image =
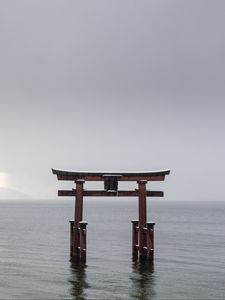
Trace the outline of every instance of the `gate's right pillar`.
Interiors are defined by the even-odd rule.
[[[137,182],[138,184],[138,210],[139,220],[132,221],[132,255],[134,259],[140,258],[140,260],[148,260],[152,261],[154,258],[154,227],[155,223],[151,222],[147,222],[147,193],[146,188],[147,180],[141,180]]]
[[[154,227],[155,223],[153,222],[147,222],[146,227],[146,234],[147,250],[147,259],[151,261],[153,261],[154,257]]]
[[[146,225],[147,214],[146,203],[146,187],[147,181],[145,180],[142,180],[138,181],[138,187],[139,197],[138,201],[139,219],[139,231],[138,229],[139,237],[139,255],[140,259],[144,259],[147,258],[147,248],[146,229],[145,231]]]

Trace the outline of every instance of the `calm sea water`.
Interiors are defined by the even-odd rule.
[[[137,218],[137,199],[107,199],[95,200],[91,198],[85,199],[84,206],[85,218],[88,222],[88,252],[86,266],[73,266],[69,261],[69,220],[73,220],[73,213],[74,203],[72,199],[64,200],[59,198],[55,201],[29,202],[0,202],[0,299],[132,299],[225,299],[225,202],[168,202],[164,200],[148,200],[148,210],[149,220],[156,221],[155,232],[155,258],[154,265],[133,263],[131,257],[131,220]]]

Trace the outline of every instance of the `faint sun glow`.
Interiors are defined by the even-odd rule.
[[[0,172],[0,187],[8,187],[9,185],[9,174],[2,172]]]

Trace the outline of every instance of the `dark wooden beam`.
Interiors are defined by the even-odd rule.
[[[123,176],[118,179],[118,181],[138,181],[142,180],[153,181],[164,181],[165,179],[165,175],[159,175],[145,176],[141,176],[135,175],[137,176]]]
[[[137,181],[141,180],[154,181],[162,181],[164,180],[166,175],[170,174],[170,170],[153,171],[143,172],[109,172],[111,173],[103,172],[88,172],[68,171],[62,170],[52,169],[53,174],[57,175],[58,180],[75,181],[79,179],[82,179],[86,181],[104,181],[105,177],[108,176],[118,176],[118,181]]]
[[[122,176],[118,178],[118,181],[139,181],[145,179],[143,180],[152,181],[164,181],[165,179],[165,175],[144,176],[138,176],[138,175],[136,176]],[[104,177],[102,176],[88,176],[76,177],[72,175],[62,175],[60,174],[56,176],[59,181],[75,181],[79,179],[82,179],[86,181],[104,181]]]
[[[137,197],[139,194],[138,190],[130,191],[113,191],[95,190],[83,190],[83,196],[86,196],[101,197],[101,196],[106,197],[110,196],[113,197]],[[75,196],[76,194],[76,190],[74,189],[72,190],[59,190],[58,192],[58,196]],[[162,191],[147,191],[147,197],[163,197],[163,195],[164,195]]]

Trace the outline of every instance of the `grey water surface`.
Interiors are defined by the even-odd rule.
[[[148,199],[148,219],[156,222],[155,231],[155,259],[154,264],[136,263],[131,260],[131,220],[137,218],[137,199],[107,198],[99,200],[90,198],[84,200],[84,219],[88,221],[87,238],[87,260],[86,265],[72,265],[69,261],[69,220],[73,220],[74,199],[59,199],[52,201],[30,201],[0,202],[0,299],[99,299],[225,299],[225,202],[169,202],[164,199],[156,200]]]

